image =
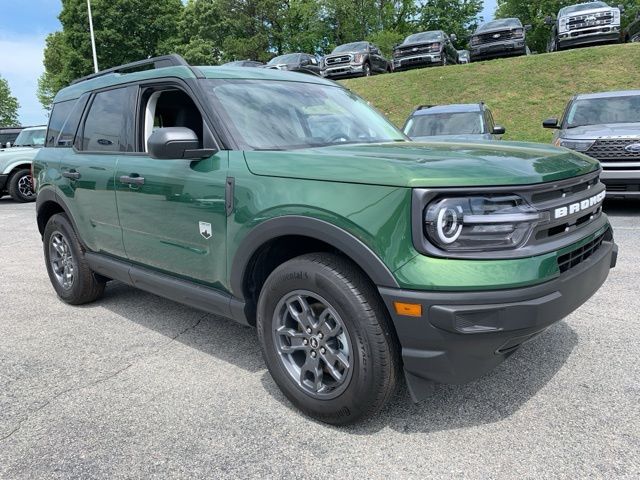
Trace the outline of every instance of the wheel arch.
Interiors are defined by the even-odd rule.
[[[10,176],[14,175],[17,171],[25,169],[31,169],[31,163],[30,161],[26,161],[20,160],[22,161],[15,162],[11,164],[6,167],[3,174],[9,175]]]
[[[43,188],[37,193],[36,206],[36,216],[38,229],[42,237],[48,220],[54,215],[60,213],[64,213],[69,220],[77,235],[80,242],[84,249],[84,244],[82,240],[79,236],[78,230],[74,220],[70,213],[69,209],[52,188]]]
[[[398,289],[398,284],[391,272],[378,256],[366,245],[352,234],[324,220],[301,216],[282,216],[265,221],[253,229],[243,240],[231,261],[230,288],[235,297],[244,301],[248,320],[253,323],[259,293],[268,275],[279,265],[290,259],[303,254],[319,251],[332,251],[341,255],[350,260],[359,267],[375,286],[387,286]]]

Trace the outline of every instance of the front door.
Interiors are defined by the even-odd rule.
[[[190,128],[206,143],[203,133],[207,128],[199,108],[185,91],[176,87],[168,88],[142,87],[138,123],[139,140],[136,154],[120,156],[115,177],[117,204],[127,258],[136,263],[217,287],[222,287],[226,276],[226,226],[225,189],[229,155],[224,151],[205,159],[192,161],[183,159],[167,160],[152,159],[146,152],[146,141],[155,128],[178,126]]]

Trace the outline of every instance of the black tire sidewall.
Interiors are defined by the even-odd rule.
[[[302,411],[322,421],[333,423],[348,423],[367,414],[370,409],[369,400],[376,397],[376,381],[372,366],[372,339],[365,326],[370,320],[370,313],[362,310],[362,305],[345,280],[323,265],[300,257],[283,265],[274,271],[265,284],[259,300],[257,327],[265,361],[272,376],[287,398]],[[316,293],[328,301],[341,317],[351,340],[351,350],[352,374],[349,384],[341,394],[331,399],[319,399],[309,396],[296,384],[282,364],[273,341],[272,328],[273,314],[278,303],[288,293],[301,289]]]
[[[26,177],[31,177],[31,172],[27,169],[21,169],[16,172],[10,177],[9,182],[9,193],[14,201],[22,203],[26,203],[35,201],[36,196],[29,197],[25,196],[19,191],[18,184],[21,178]]]
[[[367,77],[372,75],[372,73],[370,65],[367,63],[365,63],[363,69],[364,69],[363,74],[363,76]]]

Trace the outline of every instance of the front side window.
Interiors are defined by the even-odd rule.
[[[39,128],[37,129],[22,130],[16,139],[14,146],[19,147],[42,147],[45,142],[46,128]]]
[[[574,128],[579,126],[605,124],[618,123],[640,123],[640,95],[630,96],[576,100],[570,107],[566,119],[566,128]]]
[[[356,95],[340,87],[302,82],[239,80],[206,80],[206,89],[215,108],[225,119],[238,143],[247,149],[280,150],[350,143],[371,143],[401,141],[407,139],[390,122]]]
[[[461,135],[482,134],[484,130],[483,126],[482,115],[479,113],[444,113],[421,115],[416,115],[409,120],[405,128],[405,132],[408,136],[413,137],[449,135]]]
[[[94,98],[85,121],[82,142],[82,150],[96,152],[115,152],[128,150],[127,144],[128,132],[132,127],[128,112],[131,107],[130,96],[127,88],[118,88],[97,93]]]

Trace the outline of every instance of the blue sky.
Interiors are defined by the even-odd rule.
[[[23,125],[33,125],[47,123],[46,113],[41,107],[35,95],[37,87],[37,80],[43,71],[42,58],[45,39],[48,34],[61,28],[57,17],[61,8],[61,0],[0,0],[0,60],[0,75],[8,81],[13,94],[18,98],[21,106],[19,112],[20,120]],[[489,20],[495,10],[496,0],[485,0],[483,14],[484,20]]]

